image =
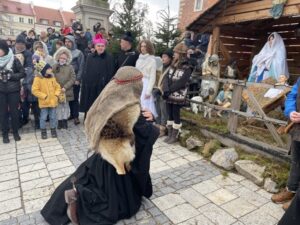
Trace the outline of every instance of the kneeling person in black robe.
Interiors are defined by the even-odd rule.
[[[135,214],[140,208],[142,196],[149,198],[152,194],[152,187],[151,178],[149,173],[152,148],[160,132],[140,114],[139,100],[142,90],[141,73],[136,69],[132,67],[124,67],[119,70],[114,78],[106,87],[94,103],[88,113],[85,124],[85,128],[90,147],[96,152],[92,156],[82,163],[76,171],[58,187],[41,212],[47,222],[53,225],[68,224],[70,221],[69,215],[74,223],[85,225],[106,225],[113,224],[122,219],[129,218]],[[66,204],[64,196],[73,186],[76,191],[74,196],[76,199],[75,206],[76,212],[70,210],[70,205]],[[126,96],[122,95],[122,91],[126,91]],[[111,143],[118,143],[118,145],[111,145]]]

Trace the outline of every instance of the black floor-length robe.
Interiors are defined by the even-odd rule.
[[[300,190],[298,190],[290,206],[285,213],[279,222],[278,225],[300,225]]]
[[[96,52],[88,55],[85,66],[84,72],[82,78],[81,90],[80,105],[80,111],[86,113],[99,95],[104,88],[114,75],[115,71],[114,64],[114,59],[109,53],[105,52],[99,56]]]
[[[125,175],[118,175],[114,167],[101,158],[100,154],[95,154],[82,163],[76,171],[57,188],[42,210],[41,213],[47,222],[52,225],[64,225],[70,222],[66,214],[67,206],[64,199],[64,191],[72,188],[70,178],[77,177],[76,186],[79,197],[77,201],[77,211],[79,219],[81,225],[111,225],[122,219],[129,218],[135,214],[140,208],[142,195],[148,198],[152,195],[152,187],[151,178],[149,173],[150,165],[150,159],[152,152],[152,147],[158,137],[159,133],[158,129],[148,122],[141,116],[136,124],[134,128],[136,152],[136,156],[131,165],[131,170]]]

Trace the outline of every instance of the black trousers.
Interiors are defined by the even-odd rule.
[[[287,185],[289,191],[295,192],[299,189],[300,177],[300,142],[296,141],[292,141],[291,150],[291,166],[288,180]]]
[[[22,116],[23,120],[28,120],[29,116],[29,115],[30,107],[33,113],[35,122],[36,121],[39,121],[40,110],[38,104],[38,102],[29,102],[28,100],[24,100],[26,101],[22,102],[21,106],[22,110]]]
[[[179,124],[181,123],[180,116],[180,111],[181,105],[167,103],[167,110],[169,115],[168,116],[168,120],[173,121],[176,123],[174,124]]]
[[[80,85],[73,85],[74,100],[69,102],[70,110],[70,114],[71,118],[78,118],[79,116],[79,97],[80,89]]]
[[[19,92],[7,93],[1,93],[0,91],[0,118],[1,122],[2,132],[3,135],[7,135],[9,131],[9,117],[10,115],[13,133],[17,133],[19,128],[19,112],[18,108],[20,100],[20,94]]]

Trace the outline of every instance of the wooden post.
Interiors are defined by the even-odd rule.
[[[240,107],[242,99],[242,95],[243,87],[239,85],[234,85],[233,95],[232,100],[232,109],[235,110],[240,111]],[[227,127],[231,134],[232,134],[236,133],[238,124],[238,115],[233,113],[230,113],[230,114]]]
[[[213,29],[212,38],[212,54],[216,54],[218,55],[220,43],[220,27],[216,26],[218,27],[216,27]]]
[[[228,64],[231,58],[230,54],[228,50],[221,40],[220,41],[220,50],[224,58],[224,63],[226,66],[227,62]]]
[[[281,147],[286,147],[283,142],[276,130],[273,124],[269,122],[265,122],[265,124],[275,140],[280,146]],[[247,93],[248,97],[249,95],[249,99],[253,104],[254,110],[256,110],[261,117],[262,115],[262,118],[266,117],[266,115],[257,101],[253,95],[249,90],[245,89]]]

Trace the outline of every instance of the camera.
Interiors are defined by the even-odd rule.
[[[72,28],[74,32],[79,31],[83,31],[83,27],[81,23],[79,21],[75,21],[74,23],[73,21]]]
[[[9,70],[3,69],[0,70],[0,75],[2,82],[7,83],[7,82],[10,78],[11,75]]]
[[[97,23],[93,26],[93,30],[96,34],[100,29],[101,27],[101,23],[99,22]]]

